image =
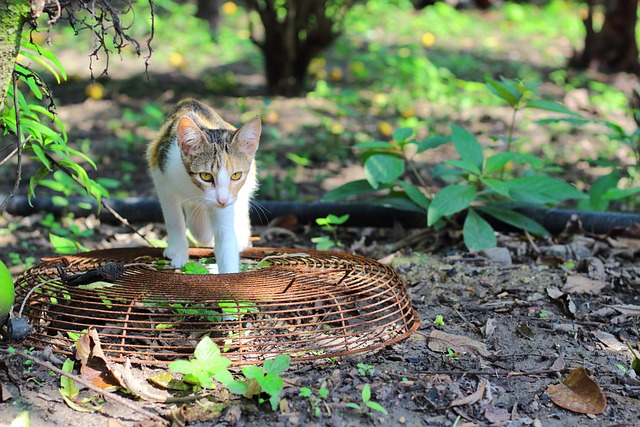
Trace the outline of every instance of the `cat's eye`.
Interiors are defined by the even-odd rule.
[[[235,181],[239,180],[242,176],[242,172],[236,172],[231,175],[231,179]]]
[[[213,182],[213,176],[211,173],[203,172],[199,174],[200,179],[201,179],[206,182]]]

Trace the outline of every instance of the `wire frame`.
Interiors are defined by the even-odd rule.
[[[232,274],[186,274],[169,268],[159,248],[124,248],[95,251],[46,259],[20,276],[16,288],[17,299],[30,323],[30,332],[27,342],[37,348],[51,346],[54,351],[68,355],[74,354],[74,341],[81,332],[91,327],[97,330],[105,356],[119,363],[128,358],[133,364],[162,365],[176,359],[190,356],[201,338],[207,334],[235,365],[259,363],[283,353],[289,353],[294,361],[341,356],[372,350],[405,339],[419,327],[419,319],[411,304],[402,280],[393,269],[368,258],[340,253],[274,248],[251,248],[241,254],[245,272]],[[60,269],[69,275],[82,273],[108,264],[115,263],[124,266],[124,273],[114,280],[100,281],[84,285],[74,285],[60,277]],[[210,266],[214,254],[210,248],[190,249],[190,257],[200,259],[200,265]]]

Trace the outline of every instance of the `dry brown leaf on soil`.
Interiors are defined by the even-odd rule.
[[[597,330],[592,332],[595,338],[597,339],[610,349],[617,351],[624,351],[627,347],[621,342],[612,334],[602,331]]]
[[[501,423],[505,423],[511,419],[511,413],[505,408],[488,407],[484,412],[484,416],[490,423],[494,424]]]
[[[586,293],[590,294],[595,295],[599,294],[606,285],[605,281],[591,279],[587,277],[580,275],[570,275],[561,290],[566,293]]]
[[[549,386],[546,391],[554,403],[563,408],[574,412],[586,414],[599,414],[603,413],[606,407],[606,398],[598,384],[588,376],[584,368],[580,367],[573,370],[562,383]]]
[[[451,334],[437,330],[432,330],[429,336],[429,342],[428,347],[433,351],[447,354],[448,348],[458,353],[467,352],[478,355],[485,356],[489,356],[490,352],[486,348],[485,344],[467,337],[458,335]]]
[[[115,390],[122,386],[112,369],[113,362],[108,361],[101,348],[100,339],[96,330],[92,327],[78,339],[76,347],[76,357],[81,363],[80,373],[94,385],[102,390],[111,391]]]
[[[459,406],[470,405],[475,403],[479,401],[483,396],[489,384],[488,380],[484,379],[481,379],[475,392],[467,396],[464,396],[455,400],[451,402],[450,407]]]

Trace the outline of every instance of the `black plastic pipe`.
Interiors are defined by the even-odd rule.
[[[316,218],[325,217],[330,214],[339,215],[350,214],[347,226],[364,227],[391,227],[397,222],[405,228],[421,228],[426,226],[426,215],[420,212],[406,211],[375,205],[321,202],[290,202],[256,201],[251,211],[252,224],[265,225],[275,218],[291,214],[295,215],[299,223],[315,223]],[[519,211],[543,225],[550,233],[557,234],[564,230],[567,223],[574,215],[580,219],[585,231],[604,235],[616,227],[626,228],[635,223],[640,224],[640,214],[609,212],[591,212],[557,209],[544,210],[528,208]],[[68,206],[58,206],[49,198],[32,198],[30,206],[26,196],[16,196],[9,203],[5,211],[13,215],[27,216],[39,212],[49,212],[57,216],[72,213],[77,217],[83,217],[96,212],[97,208],[95,201],[79,197],[68,197]],[[152,222],[162,222],[163,218],[159,203],[156,199],[134,198],[110,199],[105,202],[131,223]],[[100,220],[109,223],[118,223],[117,219],[106,209],[101,209],[99,216]],[[495,228],[501,231],[514,229],[504,224],[491,222]],[[80,208],[82,204],[91,205],[91,209]]]

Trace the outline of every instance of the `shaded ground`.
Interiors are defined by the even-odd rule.
[[[289,426],[303,425],[344,426],[398,424],[412,426],[491,425],[530,426],[632,426],[640,424],[640,383],[630,368],[633,357],[626,344],[638,349],[640,268],[637,264],[640,245],[637,231],[628,231],[626,235],[588,236],[575,230],[550,240],[529,240],[523,236],[500,235],[501,254],[471,254],[463,250],[457,231],[432,232],[343,228],[339,235],[345,250],[388,262],[402,276],[422,325],[410,339],[374,353],[294,365],[283,375],[289,385],[282,396],[289,407],[277,413],[246,399],[235,399],[220,415],[218,403],[205,397],[195,403],[163,405],[128,399],[179,424],[184,417],[190,425]],[[377,117],[355,118],[336,114],[335,105],[319,99],[268,99],[259,92],[263,81],[255,74],[235,66],[240,88],[236,94],[199,88],[200,79],[157,66],[148,85],[131,70],[111,71],[115,79],[104,83],[105,97],[89,100],[84,94],[88,81],[82,77],[57,90],[60,101],[58,110],[74,143],[98,162],[101,175],[121,182],[112,192],[116,196],[154,197],[143,159],[144,146],[159,125],[156,115],[181,97],[198,95],[217,106],[225,118],[237,124],[247,114],[262,114],[267,132],[260,148],[263,195],[274,200],[318,200],[327,190],[363,174],[350,147],[362,132],[378,138]],[[98,413],[81,413],[68,408],[58,391],[59,378],[43,368],[3,354],[0,363],[0,384],[4,389],[0,406],[0,426],[11,421],[20,411],[29,410],[33,426],[68,425],[104,425],[115,418],[124,425],[155,425],[121,404],[106,401]],[[0,218],[0,258],[11,265],[14,276],[53,252],[47,233],[74,229],[71,236],[90,249],[145,245],[144,241],[122,226],[101,223],[93,217],[55,219],[43,213],[22,218],[4,214]],[[607,407],[602,415],[581,415],[555,406],[546,390],[579,366],[585,367],[607,396]],[[589,182],[588,166],[575,160],[605,149],[587,128],[561,135],[544,133],[526,118],[530,151],[539,154],[542,146],[552,140],[558,144],[558,158],[564,159],[576,176]],[[261,246],[310,248],[310,239],[326,232],[308,225],[283,221],[255,231]],[[504,134],[510,110],[476,108],[450,114],[457,120],[472,123],[485,144],[489,135]],[[372,398],[390,412],[387,416],[367,409],[362,415],[344,404],[359,401],[363,384],[371,384]],[[580,92],[566,95],[560,87],[548,84],[542,91],[575,103],[571,107],[597,116],[600,106],[585,103]],[[299,387],[328,388],[329,397],[316,403],[299,396]],[[465,345],[457,347],[451,341],[438,348],[433,330],[464,337]],[[133,224],[149,239],[165,236],[163,224]],[[297,167],[285,155],[301,147],[312,162],[310,167]],[[348,131],[338,136],[328,131],[322,120],[327,117],[335,118]],[[0,195],[8,191],[14,169],[0,168]],[[421,160],[423,165],[433,164],[450,155],[445,147]],[[423,117],[439,113],[435,107],[417,101],[416,110]],[[236,105],[238,95],[246,97],[245,112]],[[617,115],[614,119],[629,127],[631,118]],[[36,166],[27,162],[25,176],[33,172]],[[88,390],[82,390],[81,398],[96,395]],[[615,158],[625,158],[627,153],[615,152]],[[441,314],[443,325],[433,322]],[[142,111],[151,104],[156,110]],[[44,188],[37,195],[50,194]]]

